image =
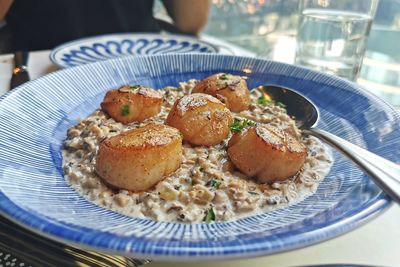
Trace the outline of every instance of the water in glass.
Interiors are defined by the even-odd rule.
[[[338,75],[353,81],[357,78],[362,63],[362,59],[366,48],[366,43],[372,22],[372,17],[368,15],[338,10],[314,9],[306,9],[302,11],[300,18],[297,41],[298,40],[296,59],[296,63],[305,66],[322,71]]]

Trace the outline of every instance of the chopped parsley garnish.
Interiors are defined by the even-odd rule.
[[[223,74],[219,76],[219,79],[222,80],[227,80],[228,78],[227,74]]]
[[[276,102],[276,105],[282,108],[286,108],[286,105],[284,103],[280,102]]]
[[[264,106],[269,105],[274,105],[278,106],[282,108],[286,108],[286,105],[284,103],[280,102],[275,102],[274,100],[268,99],[268,98],[264,96],[260,96],[257,100],[257,103]]]
[[[129,105],[125,104],[127,105],[123,105],[122,108],[122,116],[128,116],[130,113]]]
[[[257,100],[257,103],[266,106],[264,105],[269,105],[273,104],[273,101],[272,101],[268,99],[264,96],[260,96]]]
[[[129,88],[132,89],[137,89],[141,86],[139,85],[129,85]]]
[[[213,210],[213,208],[210,208],[207,212],[207,213],[203,219],[203,222],[210,223],[211,221],[215,221],[215,214]]]
[[[235,119],[233,123],[229,125],[230,130],[235,133],[241,132],[244,129],[248,127],[256,125],[256,123],[247,119],[245,119],[242,121],[236,118]]]
[[[218,189],[221,184],[221,182],[217,180],[212,179],[214,180],[211,181],[211,187],[216,188],[214,189]]]

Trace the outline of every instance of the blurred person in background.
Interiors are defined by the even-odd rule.
[[[172,20],[172,24],[157,20],[153,15],[154,0],[0,0],[0,54],[23,50],[29,51],[51,49],[60,44],[79,38],[111,33],[138,32],[157,32],[164,30],[175,33],[197,35],[208,21],[209,0],[161,0]]]

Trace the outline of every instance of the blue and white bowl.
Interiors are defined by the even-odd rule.
[[[138,34],[126,33],[124,34],[114,34],[104,35],[80,39],[63,44],[53,49],[50,55],[50,60],[55,64],[63,68],[71,67],[130,55],[148,55],[174,53],[218,53],[219,48],[211,44],[193,37],[181,35],[159,34]]]
[[[275,84],[293,88],[311,99],[321,110],[320,127],[395,162],[400,162],[400,119],[398,114],[388,105],[354,84],[338,78],[287,64],[251,58],[206,54],[172,54],[146,57],[129,57],[106,61],[63,70],[27,83],[10,92],[0,99],[0,213],[21,225],[47,237],[80,247],[103,251],[107,253],[162,260],[188,261],[226,259],[264,255],[298,248],[323,241],[353,229],[387,208],[390,200],[369,178],[339,153],[333,152],[334,164],[330,172],[320,185],[316,193],[299,203],[288,208],[260,214],[233,221],[208,224],[187,224],[164,222],[128,217],[95,205],[79,195],[64,181],[60,150],[68,128],[77,123],[78,118],[87,116],[98,107],[107,90],[126,84],[141,84],[155,88],[161,88],[168,85],[175,86],[181,81],[192,79],[201,79],[213,73],[222,72],[248,76],[247,82],[251,88],[260,85]]]

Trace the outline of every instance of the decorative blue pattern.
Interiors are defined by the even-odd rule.
[[[98,107],[106,91],[127,84],[140,84],[160,88],[193,78],[200,79],[218,71],[249,76],[247,82],[251,88],[261,84],[276,84],[293,88],[307,96],[320,107],[321,114],[320,127],[345,138],[395,162],[400,162],[400,119],[398,114],[388,105],[350,82],[295,66],[251,58],[205,54],[172,54],[147,57],[128,57],[67,69],[41,78],[21,86],[0,99],[0,212],[14,221],[52,239],[74,244],[80,247],[95,249],[110,253],[162,260],[194,260],[235,258],[269,254],[301,247],[326,240],[356,227],[388,206],[389,200],[369,178],[338,153],[333,152],[335,163],[330,173],[320,185],[316,193],[298,204],[287,208],[224,223],[186,225],[178,223],[157,222],[146,219],[131,218],[99,207],[79,196],[65,181],[62,175],[60,148],[66,136],[66,129],[75,124],[78,117],[86,117]],[[243,73],[242,69],[252,69],[250,74]]]
[[[213,45],[195,38],[181,35],[140,34],[113,34],[111,35],[105,35],[72,41],[57,47],[50,53],[50,58],[53,63],[61,67],[71,67],[109,59],[132,55],[148,55],[174,53],[216,53],[220,50]]]

